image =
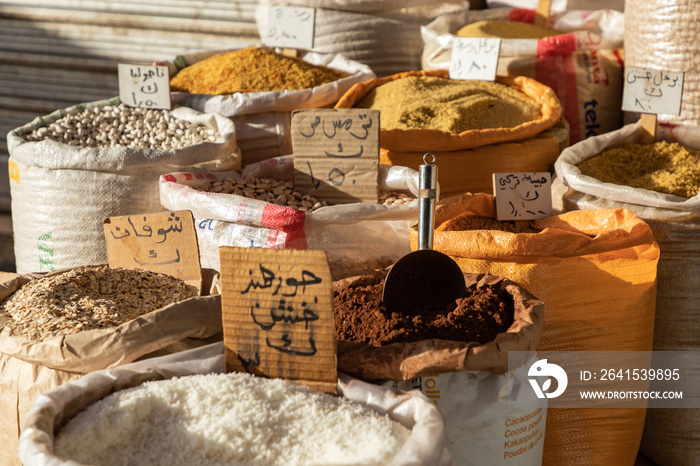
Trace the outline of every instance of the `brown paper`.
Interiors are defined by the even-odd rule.
[[[202,280],[198,243],[192,213],[186,210],[113,217],[108,217],[103,222],[109,263],[110,267],[137,268],[166,274],[180,279],[197,290],[197,294],[201,294]]]
[[[222,313],[227,370],[252,373],[256,375],[294,380],[318,390],[335,393],[337,382],[335,329],[333,311],[332,282],[326,256],[323,251],[287,250],[230,247],[222,246],[220,250],[222,296]]]
[[[295,186],[298,191],[326,201],[331,204],[350,203],[355,202],[378,203],[379,137],[380,116],[378,110],[368,109],[315,109],[311,110],[298,110],[292,113],[291,129],[295,172]]]
[[[508,351],[531,352],[538,346],[544,315],[544,303],[517,284],[507,279],[490,275],[465,273],[465,282],[468,287],[475,283],[480,287],[487,285],[497,285],[513,297],[514,307],[514,321],[506,333],[499,333],[493,341],[483,344],[433,339],[407,343],[393,343],[378,348],[362,343],[338,341],[338,370],[365,380],[389,380],[398,381],[456,371],[485,371],[500,374],[508,372]],[[381,275],[355,277],[335,282],[334,288],[379,282]]]

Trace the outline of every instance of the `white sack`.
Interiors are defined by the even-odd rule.
[[[176,170],[199,171],[233,170],[240,167],[241,155],[236,143],[236,132],[231,121],[217,114],[203,114],[188,108],[177,108],[171,111],[171,116],[219,130],[221,137],[215,144],[208,142],[173,150],[128,148],[124,146],[84,148],[48,140],[25,142],[20,136],[69,114],[80,113],[85,109],[119,104],[118,99],[83,104],[57,111],[14,130],[7,135],[10,158],[12,213],[16,266],[19,273],[41,272],[63,268],[108,262],[102,222],[105,217],[162,211],[158,190],[159,175]]]
[[[113,392],[134,386],[150,380],[159,380],[187,375],[225,372],[224,343],[215,343],[204,347],[126,365],[117,368],[93,372],[81,378],[39,395],[32,406],[20,438],[19,456],[25,466],[78,466],[76,462],[63,460],[53,454],[54,429],[59,427],[84,408]],[[399,394],[387,388],[368,384],[345,375],[339,375],[338,387],[340,395],[351,400],[363,403],[401,423],[412,431],[410,436],[389,466],[409,465],[414,466],[451,465],[451,461],[445,448],[443,419],[436,407],[418,391]]]

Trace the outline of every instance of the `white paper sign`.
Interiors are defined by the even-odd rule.
[[[273,6],[269,8],[268,17],[267,29],[260,31],[261,39],[265,45],[288,48],[305,49],[313,49],[314,39],[315,9],[306,7],[289,7]]]
[[[622,110],[632,112],[673,115],[680,116],[684,76],[683,72],[668,71],[628,66],[625,75]]]
[[[152,108],[169,110],[171,108],[170,93],[170,85],[168,67],[164,65],[142,65],[118,64],[119,94],[121,101],[126,105],[132,107]]]
[[[497,220],[529,220],[546,218],[552,215],[551,176],[550,172],[534,172],[530,173],[493,173],[494,194],[496,198]]]
[[[501,43],[501,38],[476,38],[454,37],[451,52],[451,59],[449,69],[449,75],[450,79],[464,80],[473,80],[494,81],[496,76],[498,61]]]

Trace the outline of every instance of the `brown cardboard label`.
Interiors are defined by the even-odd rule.
[[[295,173],[295,187],[300,193],[308,194],[331,204],[350,203],[355,202],[378,203],[379,153],[379,140],[380,112],[374,109],[315,109],[293,111],[291,126]]]
[[[133,269],[137,268],[170,275],[181,279],[201,292],[202,278],[198,244],[192,212],[188,211],[172,211],[105,218],[103,222],[109,265]]]
[[[321,391],[335,394],[337,385],[337,365],[332,283],[327,259],[324,251],[296,250],[284,250],[220,246],[222,313],[227,370],[252,373],[261,376],[293,380]]]
[[[497,220],[529,220],[546,218],[552,215],[551,176],[550,172],[512,173],[493,173],[493,180],[494,194],[496,198]]]

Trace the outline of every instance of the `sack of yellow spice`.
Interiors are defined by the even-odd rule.
[[[166,62],[169,68],[173,98],[178,104],[196,109],[204,108],[232,119],[236,128],[238,145],[241,149],[244,166],[258,161],[292,153],[290,131],[292,110],[331,107],[353,84],[376,77],[367,65],[349,59],[338,53],[302,52],[298,58],[287,57],[268,48],[252,46],[244,49],[211,51],[178,56],[171,62]]]
[[[700,128],[693,126],[659,127],[657,143],[642,143],[643,128],[637,123],[583,142],[564,151],[555,165],[557,178],[553,184],[553,198],[564,210],[575,210],[623,207],[634,212],[651,226],[661,251],[658,267],[658,279],[654,333],[654,350],[696,351],[700,349],[700,315],[697,311],[697,304],[700,300],[700,160]],[[641,448],[645,455],[659,464],[692,465],[700,463],[700,409],[656,409],[649,409]]]
[[[491,173],[504,170],[521,171],[546,171],[568,142],[568,125],[561,120],[561,105],[552,90],[530,78],[522,77],[497,77],[495,82],[450,80],[446,70],[404,72],[384,78],[373,79],[354,85],[338,102],[335,108],[368,107],[381,110],[380,149],[380,162],[384,164],[407,166],[417,170],[426,151],[434,153],[440,172],[440,183],[443,196],[467,192],[491,191]]]
[[[571,126],[571,143],[620,128],[623,118],[621,108],[622,91],[624,16],[622,12],[609,10],[587,11],[574,11],[552,14],[549,28],[533,25],[535,10],[499,8],[442,15],[421,29],[424,43],[422,65],[425,70],[449,68],[452,44],[457,37],[491,37],[502,38],[497,71],[499,75],[530,77],[552,88],[561,101],[564,117]]]
[[[487,194],[466,194],[442,200],[435,212],[434,248],[452,257],[464,272],[491,274],[507,278],[521,285],[545,303],[544,321],[538,351],[650,351],[652,347],[657,265],[659,248],[648,225],[630,211],[623,209],[606,209],[570,212],[531,222],[527,225],[504,222],[508,227],[502,227],[495,219],[495,197]],[[571,465],[633,464],[639,449],[646,410],[622,408],[608,409],[558,409],[548,409],[543,464],[548,466]],[[417,248],[417,229],[414,225],[410,232],[412,249]]]

